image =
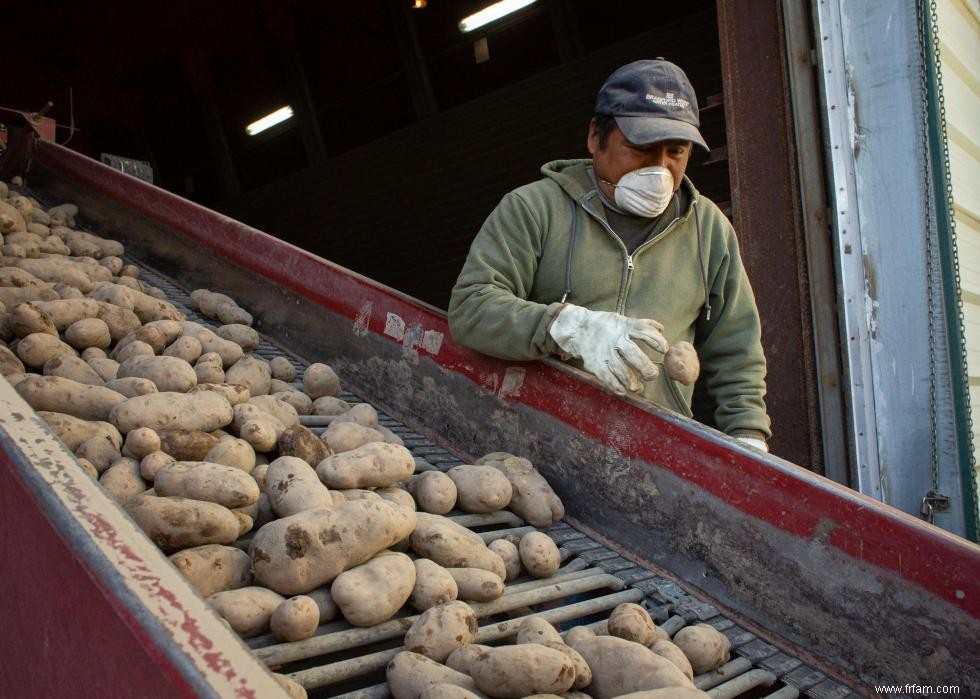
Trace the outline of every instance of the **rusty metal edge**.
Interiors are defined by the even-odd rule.
[[[231,632],[148,538],[95,481],[83,471],[79,463],[42,420],[6,381],[0,381],[0,448],[57,533],[67,543],[146,651],[159,660],[182,696],[252,699],[287,695],[238,638]]]

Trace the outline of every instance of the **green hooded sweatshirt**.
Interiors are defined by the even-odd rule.
[[[565,302],[592,309],[659,321],[669,343],[687,340],[697,347],[707,388],[716,403],[715,422],[728,434],[750,431],[772,436],[764,402],[766,365],[761,343],[761,326],[752,290],[742,265],[734,228],[714,203],[700,195],[686,176],[683,183],[685,207],[669,225],[660,225],[630,256],[622,241],[607,224],[602,204],[589,173],[591,160],[561,160],[542,166],[543,179],[509,192],[484,223],[473,243],[450,299],[448,324],[456,341],[502,360],[529,360],[564,354],[547,329]],[[644,385],[644,398],[689,417],[693,386],[678,384],[662,370],[658,378]],[[649,350],[652,360],[662,364],[663,357]]]

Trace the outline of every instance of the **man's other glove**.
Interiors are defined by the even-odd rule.
[[[738,436],[734,439],[745,445],[753,447],[762,451],[768,453],[769,449],[767,443],[764,439],[751,437]]]
[[[569,303],[556,316],[548,329],[549,333],[563,351],[582,360],[585,369],[596,376],[598,380],[617,395],[642,391],[643,385],[640,380],[651,381],[659,375],[659,368],[643,351],[637,343],[642,342],[658,352],[665,353],[669,344],[662,334],[663,326],[655,320],[631,318],[611,312],[593,311]]]

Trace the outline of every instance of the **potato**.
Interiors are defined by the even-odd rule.
[[[324,484],[333,489],[386,487],[407,479],[415,469],[414,457],[405,447],[381,443],[370,443],[350,451],[333,455],[320,462],[316,468],[317,475]]]
[[[609,634],[615,636],[639,643],[648,647],[658,640],[669,640],[669,635],[655,624],[647,611],[641,605],[630,603],[624,603],[617,606],[611,614],[607,622]]]
[[[157,494],[163,497],[175,496],[215,503],[231,509],[253,504],[258,500],[259,492],[258,484],[246,473],[234,467],[198,461],[176,461],[165,466],[156,473],[153,483]]]
[[[301,685],[288,676],[273,672],[271,673],[273,677],[279,684],[282,688],[291,699],[307,699],[308,695],[306,689]]]
[[[338,415],[349,411],[352,406],[345,401],[334,396],[324,396],[314,399],[312,414],[315,415],[327,416]]]
[[[4,376],[8,376],[15,373],[23,373],[25,370],[24,364],[8,347],[0,345],[0,373]]]
[[[121,363],[139,357],[155,357],[155,352],[152,346],[145,342],[137,340],[128,343],[123,347],[118,346],[113,352],[113,359]]]
[[[237,323],[229,323],[218,328],[216,334],[224,339],[237,343],[247,352],[257,349],[260,343],[260,338],[257,331],[245,324]]]
[[[455,649],[474,642],[478,629],[477,615],[471,607],[464,602],[454,601],[432,607],[421,613],[411,626],[405,635],[404,644],[408,651],[418,653],[438,662],[444,662]]]
[[[256,406],[263,411],[275,417],[287,428],[299,425],[299,418],[295,408],[291,405],[285,402],[268,395],[253,395],[250,397],[248,402]]]
[[[122,457],[120,450],[113,442],[103,436],[98,436],[82,442],[75,451],[76,457],[88,460],[96,469],[98,473],[102,473]]]
[[[106,383],[115,379],[118,371],[119,365],[115,360],[108,358],[101,358],[93,357],[86,360],[87,362]]]
[[[381,498],[408,508],[412,510],[416,510],[416,505],[414,500],[410,493],[403,489],[395,486],[379,489],[376,492]]]
[[[701,674],[717,668],[726,663],[730,658],[730,641],[724,634],[707,624],[696,624],[696,625],[684,627],[674,635],[672,641],[684,654],[688,659],[695,674]]]
[[[533,643],[544,644],[549,642],[564,644],[561,636],[553,624],[538,616],[529,616],[523,621],[518,629],[516,640],[517,644]]]
[[[199,359],[194,366],[195,374],[199,384],[212,385],[232,385],[230,384],[225,384],[225,373],[222,367],[220,360],[216,362],[203,362]],[[248,389],[242,386],[247,394]]]
[[[529,460],[500,452],[485,455],[477,461],[478,465],[488,464],[501,471],[512,484],[513,495],[509,508],[534,527],[547,527],[564,517],[564,509],[561,501],[544,478],[533,466]]]
[[[26,271],[16,267],[4,266],[0,268],[0,287],[6,287],[25,288],[23,287],[45,288],[49,286],[48,282],[43,281]]]
[[[7,324],[10,331],[16,336],[22,338],[34,333],[42,333],[58,337],[58,330],[50,317],[37,307],[36,303],[18,303],[7,313]]]
[[[693,345],[686,341],[681,341],[671,345],[664,357],[664,365],[669,378],[683,384],[688,385],[694,384],[700,373],[700,365],[697,353]]]
[[[148,379],[154,383],[160,392],[172,392],[185,393],[197,383],[197,377],[192,366],[180,358],[167,356],[142,356],[131,358],[121,362],[116,378],[136,377]]]
[[[140,428],[127,433],[123,448],[123,453],[134,458],[141,459],[152,452],[161,450],[161,441],[159,436],[154,430],[147,428]]]
[[[500,557],[488,549],[479,535],[445,517],[423,513],[416,513],[417,525],[411,536],[411,545],[416,552],[445,567],[476,567],[492,572],[502,579],[505,574],[505,568]]]
[[[64,444],[70,450],[75,451],[84,441],[96,437],[102,437],[110,441],[117,450],[121,448],[123,439],[119,432],[112,424],[102,421],[92,421],[86,420],[62,413],[47,411],[38,411],[38,415],[44,420],[47,425]]]
[[[120,458],[105,470],[99,478],[100,484],[118,504],[124,505],[133,497],[148,490],[150,486],[141,478],[138,460],[129,458]]]
[[[575,666],[564,653],[538,644],[496,647],[482,653],[478,661],[471,666],[472,677],[480,690],[493,696],[518,699],[538,693],[561,694],[571,688],[575,680]]]
[[[225,380],[229,383],[244,385],[248,388],[252,397],[268,394],[271,381],[271,372],[268,363],[251,355],[245,355],[225,371]]]
[[[50,376],[57,376],[88,385],[99,386],[105,386],[105,382],[102,378],[89,364],[79,357],[64,355],[58,355],[45,362],[42,368],[43,375]]]
[[[420,510],[431,514],[442,515],[451,511],[455,506],[458,494],[455,483],[446,474],[439,471],[425,471],[409,481],[409,491],[415,499]]]
[[[162,430],[158,433],[161,443],[161,450],[169,454],[179,461],[206,461],[205,457],[208,453],[218,442],[218,438],[210,433],[197,430]]]
[[[463,465],[450,469],[446,474],[453,480],[457,490],[457,507],[465,512],[474,513],[490,513],[504,508],[510,503],[512,496],[512,487],[510,482],[502,472],[489,466]]]
[[[185,549],[169,556],[170,561],[203,598],[223,591],[242,588],[252,584],[252,576],[250,568],[251,561],[247,553],[235,547],[211,544]]]
[[[213,352],[219,355],[223,367],[230,367],[243,357],[244,352],[241,347],[236,343],[223,339],[206,327],[198,323],[184,320],[180,322],[182,335],[192,336],[199,340],[205,355]],[[220,380],[214,383],[221,383]]]
[[[386,670],[386,677],[393,699],[418,699],[426,688],[440,684],[451,684],[473,692],[477,691],[475,683],[469,676],[440,664],[423,655],[408,651],[404,651],[397,654],[389,663]]]
[[[285,600],[282,596],[273,591],[257,586],[248,586],[237,589],[219,592],[210,596],[206,600],[218,614],[228,621],[233,630],[244,638],[254,637],[268,631],[273,613]]]
[[[331,596],[346,620],[354,626],[373,626],[389,619],[404,605],[412,593],[416,579],[415,567],[411,558],[401,553],[383,551],[367,562],[346,570],[335,578],[330,589]]]
[[[213,392],[204,392],[189,394],[170,392],[159,392],[126,399],[114,407],[110,412],[109,419],[121,432],[126,433],[139,427],[149,427],[157,431],[168,429],[198,430],[209,432],[223,427],[231,423],[233,415],[232,406],[225,397]]]
[[[548,641],[543,644],[547,647],[563,653],[574,666],[575,670],[575,679],[572,685],[572,689],[585,689],[592,681],[592,673],[590,668],[583,657],[575,650],[560,641]]]
[[[592,638],[596,636],[596,634],[592,629],[583,625],[574,627],[564,633],[564,642],[569,646],[574,648],[578,642],[586,638]]]
[[[259,463],[258,460],[261,455],[256,455],[256,465],[250,474],[258,484],[263,493],[266,491],[266,475],[270,464],[267,462],[263,463]]]
[[[294,365],[285,357],[281,356],[277,356],[272,359],[270,363],[270,367],[273,378],[287,383],[291,383],[295,380],[296,372]]]
[[[153,451],[142,458],[140,465],[140,471],[142,476],[146,481],[153,482],[157,472],[165,466],[176,461],[173,457],[161,451]]]
[[[559,550],[553,540],[547,535],[541,532],[530,532],[522,537],[518,548],[521,560],[528,573],[537,578],[551,577],[559,569],[561,562]]]
[[[101,421],[106,419],[114,407],[126,401],[126,397],[105,387],[88,385],[57,376],[29,376],[16,386],[16,390],[33,409],[70,414],[83,419]]]
[[[249,400],[250,394],[247,387],[238,384],[198,382],[198,384],[189,389],[188,393],[196,393],[204,391],[210,391],[223,395],[229,402],[233,406],[245,403]]]
[[[322,363],[315,363],[310,365],[305,369],[303,377],[303,391],[314,400],[324,396],[336,396],[340,393],[341,387],[339,379],[331,367]]]
[[[640,644],[613,636],[596,636],[580,640],[573,648],[581,654],[592,671],[592,682],[588,689],[590,694],[597,699],[607,699],[642,690],[650,690],[670,687],[693,688],[692,682],[674,664]]]
[[[87,474],[94,479],[97,480],[99,475],[98,471],[93,464],[86,459],[82,458],[77,458],[78,463]]]
[[[424,688],[419,695],[419,699],[479,699],[482,695],[453,684],[445,683],[440,683]]]
[[[100,305],[98,301],[84,297],[82,298],[74,298],[35,302],[35,306],[51,319],[57,330],[64,331],[78,322],[85,320],[98,320]],[[94,327],[101,331],[101,324],[95,323]]]
[[[38,259],[10,259],[4,260],[4,265],[17,267],[26,271],[45,282],[66,284],[76,287],[86,294],[95,289],[95,281],[91,275],[102,277],[101,273],[88,271],[91,266],[61,258],[53,257]],[[44,300],[55,300],[58,294],[54,294],[54,298],[50,297]],[[102,272],[109,272],[103,268]],[[9,308],[14,304],[8,304]]]
[[[445,665],[459,672],[470,675],[472,667],[486,651],[492,650],[491,646],[472,643],[460,647],[454,650],[445,661]]]
[[[125,378],[115,378],[105,382],[105,386],[122,394],[128,398],[144,395],[157,392],[157,387],[153,382],[147,379],[135,377],[129,377]]]
[[[74,349],[59,339],[57,335],[52,335],[45,333],[33,333],[22,338],[16,347],[16,354],[26,367],[39,369],[51,358],[57,356],[68,356],[73,357],[77,355]]]
[[[176,357],[192,365],[199,359],[203,352],[202,346],[200,342],[197,338],[190,336],[181,336],[177,338],[163,350],[163,355]]]
[[[298,415],[311,415],[313,402],[306,394],[296,390],[289,390],[277,391],[273,379],[273,383],[270,387],[270,396],[289,405],[295,410]]]
[[[277,638],[289,642],[299,641],[313,636],[319,624],[320,611],[316,601],[308,596],[302,595],[289,598],[279,605],[272,614],[270,621],[270,627],[272,632]]]
[[[343,571],[371,559],[379,552],[406,537],[415,528],[415,513],[381,500],[338,503],[325,508],[304,511],[266,524],[254,536],[251,547],[254,574],[257,582],[283,594],[302,594],[332,581]]]
[[[99,264],[107,269],[115,276],[119,274],[124,264],[121,258],[117,256],[107,256],[99,259]]]
[[[650,647],[652,651],[668,660],[678,667],[689,679],[693,680],[693,669],[690,662],[682,650],[675,644],[668,640],[661,639],[654,642]]]
[[[217,463],[238,468],[247,473],[252,473],[256,463],[256,455],[254,449],[244,440],[229,435],[221,437],[205,456],[203,460],[213,463]]]
[[[370,428],[377,429],[378,425],[378,415],[376,409],[368,403],[360,403],[354,405],[344,413],[335,416],[331,424],[337,423],[352,422]]]
[[[237,540],[239,533],[239,520],[229,509],[214,503],[178,497],[165,497],[140,494],[127,501],[124,508],[153,542],[167,553],[190,547],[206,544],[230,544]]]
[[[338,611],[337,605],[334,602],[330,594],[329,587],[322,587],[309,592],[307,596],[314,600],[318,607],[319,613],[319,620],[318,624],[323,624],[328,622],[335,618]]]
[[[477,568],[446,568],[456,583],[458,591],[458,599],[465,601],[486,602],[497,599],[504,594],[504,582],[499,576],[489,571]]]
[[[109,329],[112,341],[117,342],[126,336],[127,334],[140,327],[140,320],[132,310],[116,306],[108,303],[100,302],[97,318],[104,321]]]
[[[268,494],[271,507],[278,517],[286,517],[307,510],[332,506],[333,500],[327,487],[322,484],[313,468],[304,460],[291,456],[282,456],[270,463],[265,476],[265,490]]]
[[[520,576],[522,570],[522,566],[518,547],[513,543],[503,538],[492,541],[488,544],[488,548],[499,555],[504,562],[506,573],[505,581],[511,581]]]
[[[159,299],[137,290],[109,282],[105,282],[90,293],[90,297],[97,300],[104,301],[126,308],[131,308],[143,324],[158,320],[183,320],[186,316],[169,302]],[[96,265],[85,265],[96,270],[102,270],[111,276],[106,268]]]
[[[351,451],[367,444],[377,442],[384,442],[384,437],[379,431],[351,422],[330,424],[320,438],[328,444],[334,453]]]
[[[375,491],[367,489],[344,489],[337,491],[330,491],[339,493],[344,496],[343,501],[363,500],[365,499],[372,500],[380,500],[382,499]]]
[[[414,565],[416,573],[415,584],[408,601],[417,611],[424,611],[438,605],[445,604],[456,600],[458,596],[458,587],[454,578],[447,569],[426,558],[419,558],[414,561]]]

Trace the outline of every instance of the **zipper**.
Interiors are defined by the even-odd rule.
[[[627,296],[635,267],[634,258],[645,248],[651,246],[661,239],[680,221],[687,217],[676,216],[661,233],[639,246],[631,256],[628,252],[621,239],[611,228],[606,221],[591,208],[591,203],[584,198],[580,202],[584,210],[598,222],[602,225],[607,234],[613,238],[622,250],[627,262],[626,275],[615,308],[617,313],[624,314]]]

